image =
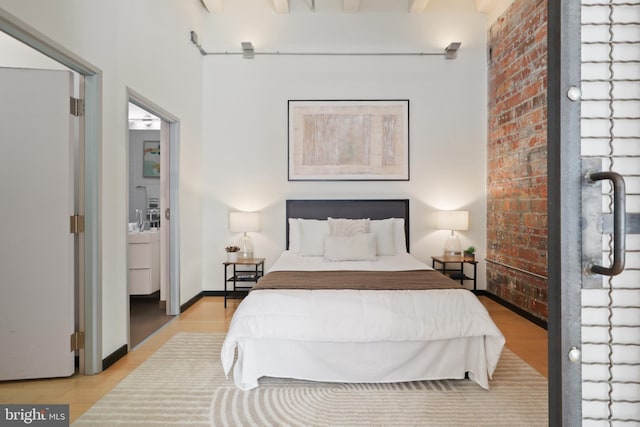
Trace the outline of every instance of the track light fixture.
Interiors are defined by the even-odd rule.
[[[461,45],[461,42],[451,42],[445,49],[445,59],[456,59],[457,57],[457,52]]]
[[[256,52],[251,41],[245,41],[241,42],[241,52],[217,51],[210,52],[203,49],[198,42],[198,34],[191,30],[190,35],[191,41],[199,50],[203,56],[214,55],[241,55],[246,59],[253,59],[257,55],[288,56],[443,56],[447,59],[455,59],[457,56],[457,52],[461,45],[461,42],[453,42],[448,45],[443,52],[442,50],[435,52],[341,52],[319,51],[315,52],[297,51],[286,52],[280,51],[264,51]]]
[[[255,51],[253,46],[251,42],[241,42],[241,45],[243,53],[243,58],[248,59],[253,59],[255,56]]]

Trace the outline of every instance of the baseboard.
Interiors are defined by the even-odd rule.
[[[203,291],[203,296],[217,296],[224,297],[224,291],[214,291],[208,290],[210,291]]]
[[[105,358],[102,362],[102,369],[103,371],[107,369],[128,353],[127,345],[124,345],[118,349]],[[180,310],[181,314],[184,312],[193,305],[204,296],[224,296],[224,291],[204,291],[197,294],[187,302],[181,305]]]
[[[493,300],[528,320],[533,323],[547,330],[548,328],[547,321],[546,321],[535,316],[521,308],[509,302],[494,294],[484,290],[475,291],[475,295],[482,295],[487,297]]]
[[[123,345],[118,349],[105,358],[102,362],[102,369],[103,371],[107,369],[128,353],[127,345]]]
[[[181,305],[180,309],[180,313],[184,312],[193,305],[204,296],[202,291],[183,304]]]
[[[185,311],[189,308],[199,300],[204,297],[208,297],[212,296],[219,297],[224,297],[225,293],[224,291],[216,291],[208,290],[206,291],[202,291],[198,294],[185,303],[181,305],[181,313]],[[229,292],[226,293],[229,294]]]

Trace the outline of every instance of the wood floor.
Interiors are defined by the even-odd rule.
[[[226,332],[233,313],[239,302],[238,300],[229,300],[227,310],[223,306],[223,299],[219,297],[204,297],[189,309],[171,322],[104,372],[93,376],[84,376],[76,375],[69,378],[58,379],[0,382],[0,404],[69,404],[71,423],[76,419],[175,334],[179,332]],[[547,335],[546,331],[486,297],[479,297],[506,338],[507,347],[547,377]]]
[[[142,295],[130,296],[130,344],[133,349],[135,347],[175,317],[166,315],[166,305],[160,303],[160,290],[155,293],[150,295]]]

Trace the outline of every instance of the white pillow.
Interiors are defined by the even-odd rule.
[[[299,220],[296,218],[288,218],[289,230],[289,239],[288,250],[294,253],[299,253],[300,249],[300,229]]]
[[[298,222],[300,230],[300,242],[299,255],[304,256],[322,256],[324,253],[324,239],[329,233],[329,226],[327,220],[320,220],[298,219]]]
[[[330,235],[335,236],[352,236],[358,234],[369,233],[369,219],[355,219],[335,218],[329,217],[328,219]]]
[[[407,253],[407,247],[405,233],[405,224],[403,218],[393,218],[394,222],[394,233],[395,245],[396,253]]]
[[[376,238],[376,251],[378,256],[396,255],[397,253],[395,239],[395,219],[389,218],[390,219],[378,220],[372,220],[370,223],[370,229],[372,234],[375,234]]]
[[[332,236],[330,235],[325,237],[325,246],[324,257],[329,261],[353,261],[376,260],[376,239],[374,235],[370,233],[364,233],[351,236]]]
[[[371,220],[369,223],[369,228],[370,232],[377,234],[376,239],[378,241],[377,245],[379,250],[378,255],[383,255],[383,253],[390,253],[389,249],[390,247],[387,241],[380,243],[380,240],[387,237],[386,235],[382,235],[382,231],[374,224],[380,221],[388,221],[392,220],[394,225],[393,235],[394,243],[394,252],[392,255],[399,253],[406,253],[407,251],[404,224],[404,218],[390,218],[386,220]],[[289,218],[289,250],[294,253],[299,253],[301,248],[300,221],[319,221],[317,220],[308,220],[293,218]]]

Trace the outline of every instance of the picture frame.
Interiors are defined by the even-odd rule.
[[[288,181],[409,181],[409,99],[392,99],[390,100],[288,100]]]
[[[143,141],[143,178],[160,178],[160,141]]]

